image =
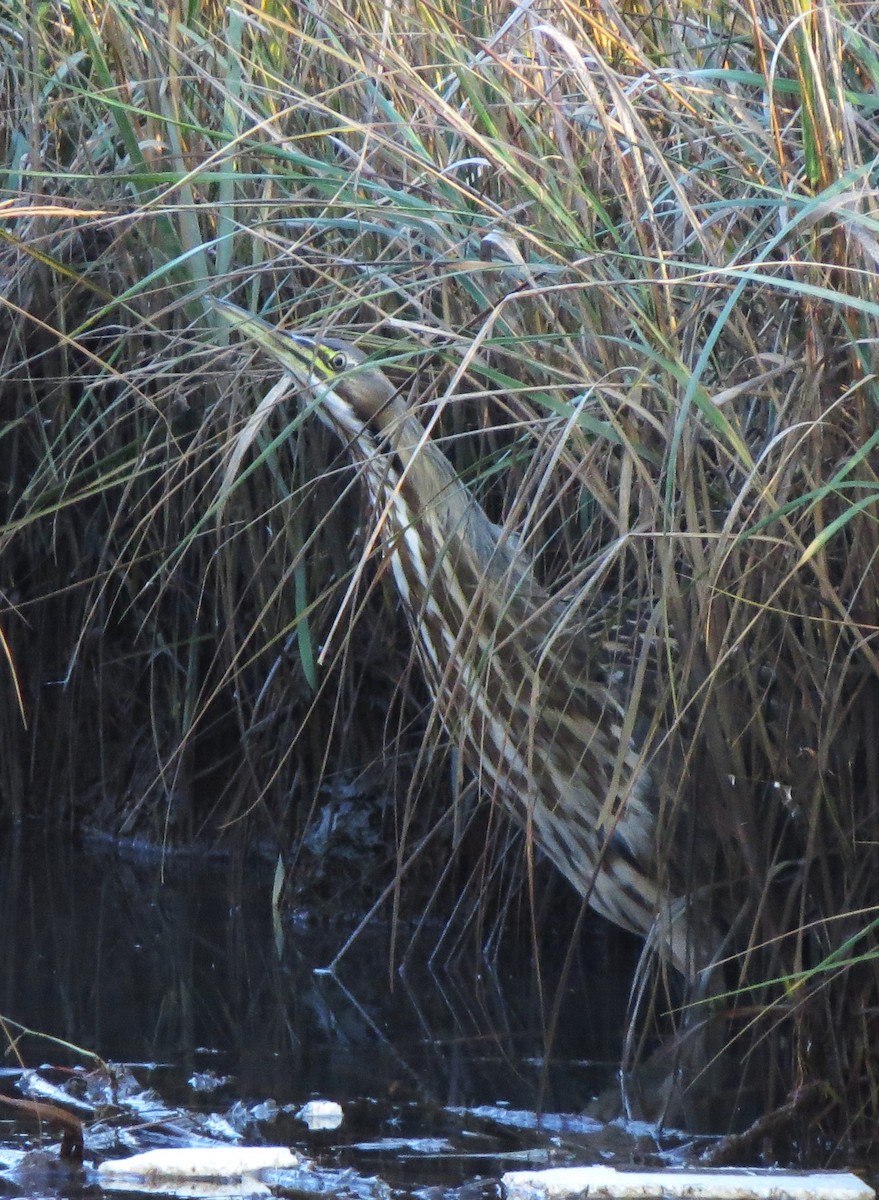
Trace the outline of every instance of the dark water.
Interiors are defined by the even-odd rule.
[[[624,971],[615,978],[599,954],[571,973],[551,1056],[547,1057],[543,1027],[553,998],[551,968],[542,988],[526,951],[494,967],[473,958],[453,972],[428,968],[429,937],[403,973],[391,967],[391,930],[379,924],[360,935],[331,974],[324,971],[351,931],[310,915],[272,925],[270,870],[252,863],[233,869],[227,861],[142,858],[104,846],[67,846],[6,836],[0,852],[0,1011],[4,1019],[129,1067],[117,1069],[134,1096],[141,1088],[166,1114],[135,1136],[139,1107],[121,1105],[110,1123],[99,1105],[86,1121],[86,1158],[186,1140],[192,1134],[290,1145],[332,1170],[350,1169],[345,1187],[374,1176],[407,1193],[425,1188],[491,1187],[501,1172],[526,1163],[636,1155],[656,1148],[644,1131],[616,1125],[604,1130],[579,1114],[613,1078],[628,984]],[[41,1068],[36,1081],[80,1088],[94,1062],[57,1043],[28,1034],[7,1054],[0,1092],[17,1097],[28,1083],[20,1068]],[[310,1133],[295,1112],[313,1096],[339,1102],[345,1115],[339,1130]],[[18,1112],[0,1106],[0,1147],[53,1143]],[[41,1194],[69,1194],[76,1181],[41,1183]]]

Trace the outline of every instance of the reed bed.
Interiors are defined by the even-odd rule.
[[[346,912],[397,880],[396,904],[433,897],[491,943],[503,914],[522,910],[521,840],[480,804],[446,752],[392,591],[385,585],[355,470],[301,408],[284,408],[230,475],[232,449],[277,372],[218,327],[204,296],[220,294],[291,327],[329,329],[370,349],[437,425],[437,437],[494,518],[508,526],[547,583],[584,608],[609,595],[653,600],[669,701],[668,737],[680,739],[687,765],[678,797],[714,832],[722,903],[735,913],[728,1005],[739,1044],[776,1048],[763,1084],[769,1109],[810,1098],[790,1142],[811,1157],[872,1144],[879,1110],[877,907],[879,824],[877,340],[879,17],[875,3],[602,3],[335,2],[136,5],[74,2],[0,6],[3,61],[0,426],[0,687],[0,805],[5,816],[164,844],[231,843],[281,852],[290,891],[329,896]]]

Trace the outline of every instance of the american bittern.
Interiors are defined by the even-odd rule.
[[[631,669],[608,674],[599,661],[608,639],[608,624],[572,623],[570,611],[547,595],[522,555],[493,523],[383,373],[366,362],[365,354],[344,342],[278,330],[229,303],[219,303],[216,310],[242,334],[252,338],[315,398],[317,414],[342,440],[362,469],[374,515],[382,527],[382,543],[442,722],[482,786],[514,815],[589,904],[615,924],[655,940],[676,968],[688,979],[709,962],[713,949],[708,922],[693,917],[686,896],[675,897],[660,886],[656,861],[657,788],[641,744],[649,718],[631,711],[631,696],[614,676],[631,677]]]

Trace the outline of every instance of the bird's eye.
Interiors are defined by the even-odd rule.
[[[329,363],[332,370],[338,372],[344,371],[348,365],[348,358],[345,352],[341,351],[337,351],[331,356]]]

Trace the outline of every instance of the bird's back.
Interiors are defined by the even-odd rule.
[[[440,717],[485,792],[511,813],[592,907],[618,925],[644,936],[656,933],[673,964],[687,977],[706,964],[712,948],[686,913],[686,901],[660,886],[656,831],[660,791],[657,762],[652,760],[649,705],[634,702],[635,652],[612,609],[585,619],[551,598],[538,581],[526,556],[495,526],[418,423],[410,415],[385,472],[370,468],[370,488],[375,513],[384,523],[383,541]],[[639,648],[642,635],[632,629],[632,639]]]

